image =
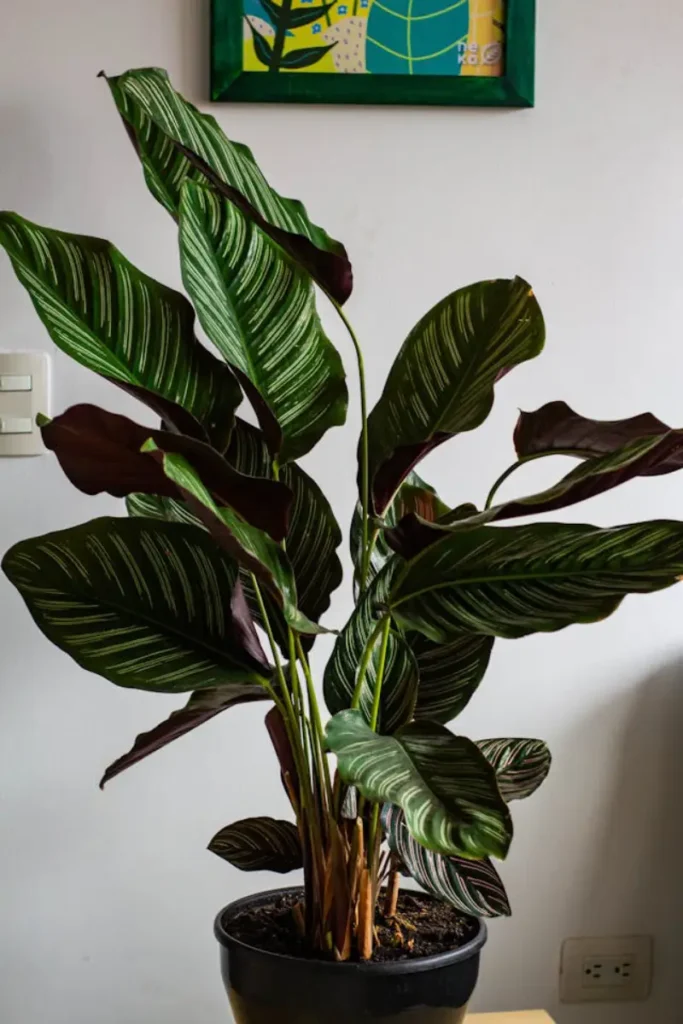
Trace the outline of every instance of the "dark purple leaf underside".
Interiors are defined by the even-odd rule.
[[[44,444],[56,454],[64,471],[74,485],[88,494],[109,493],[116,497],[124,497],[132,493],[154,494],[174,498],[179,497],[176,485],[166,477],[163,467],[139,449],[151,436],[163,451],[184,455],[199,475],[203,483],[222,504],[228,505],[252,525],[262,529],[278,542],[286,536],[292,494],[285,485],[263,478],[249,477],[239,473],[217,452],[197,439],[164,431],[155,431],[92,405],[77,405],[42,427]]]

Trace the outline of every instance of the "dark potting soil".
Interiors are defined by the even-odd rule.
[[[372,959],[375,963],[414,959],[451,951],[464,945],[474,937],[478,929],[477,922],[462,915],[449,905],[434,901],[417,893],[405,893],[400,894],[396,919],[386,920],[378,913],[376,919],[376,932],[378,939]],[[311,953],[295,924],[292,909],[301,900],[297,893],[288,893],[269,902],[243,911],[225,922],[226,928],[233,937],[244,943],[270,952],[306,959],[316,959],[316,955]]]

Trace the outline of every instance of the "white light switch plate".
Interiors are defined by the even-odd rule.
[[[46,352],[0,352],[0,457],[21,457],[41,455],[45,452],[40,431],[36,424],[36,418],[39,413],[50,415],[50,361]]]
[[[625,1002],[646,1000],[651,992],[653,969],[653,939],[649,936],[624,936],[599,938],[579,938],[566,940],[563,946],[560,982],[560,999],[565,1003],[604,1002]]]

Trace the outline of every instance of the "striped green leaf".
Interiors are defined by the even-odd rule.
[[[330,750],[337,755],[339,774],[347,784],[356,786],[362,795],[374,802],[395,804],[403,809],[410,834],[422,845],[436,852],[475,859],[491,855],[505,858],[512,836],[512,825],[508,810],[498,791],[494,771],[474,743],[462,737],[456,737],[439,724],[423,722],[410,724],[393,736],[378,735],[367,726],[360,711],[348,710],[335,715],[328,724],[327,741]]]
[[[294,462],[281,467],[280,479],[294,495],[286,538],[286,552],[294,574],[300,611],[311,621],[318,622],[329,607],[332,594],[342,582],[342,567],[337,552],[342,539],[341,532],[329,502],[316,482]],[[238,417],[226,458],[240,473],[254,477],[268,477],[271,470],[271,457],[261,432]],[[279,606],[265,593],[264,597],[270,622],[277,640],[287,657],[288,653],[287,626]],[[244,573],[242,581],[249,606],[256,620],[260,622],[260,611],[254,595],[250,577]],[[305,644],[311,643],[314,638],[309,635],[305,640]]]
[[[100,782],[100,788],[104,788],[107,783],[125,770],[207,722],[222,712],[237,705],[271,699],[264,687],[254,682],[226,683],[216,688],[199,690],[191,695],[186,706],[173,712],[167,719],[151,730],[140,734],[129,751],[111,764],[106,770]]]
[[[464,631],[511,638],[561,629],[571,624],[595,622],[612,614],[627,594],[655,592],[675,584],[683,572],[683,522],[658,521],[606,529],[583,525],[543,524],[506,528],[486,526],[453,531],[412,559],[395,579],[387,603],[394,619],[404,628],[418,631],[438,643],[446,643]]]
[[[463,634],[445,643],[435,643],[420,633],[412,632],[407,634],[407,642],[416,660],[419,676],[419,683],[414,716],[415,720],[429,720],[446,724],[458,716],[465,708],[477,689],[487,670],[494,641],[491,636]]]
[[[309,277],[262,231],[231,204],[217,197],[211,190],[188,181],[183,189],[180,208],[180,242],[183,279],[205,332],[238,375],[256,411],[272,454],[283,464],[307,453],[329,428],[344,423],[348,398],[343,367],[338,353],[325,334],[316,310],[314,287]]]
[[[549,749],[543,741],[531,739],[492,739],[479,741],[477,745],[495,770],[499,789],[506,802],[519,799],[525,799],[533,795],[545,780],[550,770],[552,758]]]
[[[352,291],[352,270],[344,247],[311,221],[303,205],[299,201],[283,198],[270,187],[248,148],[227,138],[213,116],[202,114],[173,89],[166,72],[155,67],[130,71],[120,76],[107,79],[114,99],[142,163],[147,183],[152,194],[177,218],[183,184],[187,181],[206,181],[262,228],[339,302],[344,303]]]
[[[324,696],[329,712],[334,715],[351,707],[364,650],[378,622],[377,606],[383,602],[391,578],[392,567],[376,579],[360,600],[346,625],[337,638],[330,658],[324,671]],[[414,655],[401,635],[392,630],[389,635],[381,694],[378,727],[380,733],[393,733],[412,719],[418,688],[418,671]],[[362,687],[360,709],[366,722],[371,723],[380,657],[381,643],[376,641]]]
[[[232,509],[218,506],[195,470],[182,455],[161,450],[151,437],[142,449],[158,459],[166,475],[176,486],[191,512],[199,518],[219,546],[229,553],[242,567],[262,580],[280,604],[287,624],[299,632],[313,634],[324,631],[298,610],[295,578],[285,551],[265,532],[249,524]]]
[[[542,314],[530,287],[524,280],[517,279],[482,282],[453,293],[432,309],[411,332],[395,360],[382,395],[369,417],[370,476],[375,512],[382,514],[401,482],[417,462],[437,446],[456,434],[474,429],[485,420],[493,404],[495,382],[509,369],[539,354],[544,344],[545,330]]]
[[[300,837],[295,825],[287,821],[273,819],[269,817],[259,817],[241,820],[219,831],[209,843],[208,849],[241,871],[271,871],[284,874],[303,868],[303,858]]]
[[[192,513],[184,502],[156,495],[151,495],[135,493],[128,496],[125,501],[127,513],[132,517],[149,518],[169,522],[183,523],[206,529],[201,521]]]
[[[145,389],[181,405],[206,427],[218,447],[225,446],[232,426],[234,411],[242,396],[231,372],[196,340],[194,313],[187,299],[139,271],[109,242],[41,227],[13,213],[0,213],[0,243],[7,251],[19,280],[25,286],[42,321],[55,344],[81,364],[125,387]]]
[[[22,596],[41,631],[83,667],[121,686],[168,693],[189,691],[242,682],[260,683],[271,674],[237,586],[237,565],[221,552],[206,533],[190,526],[137,519],[101,518],[77,527],[18,543],[5,556],[1,567]]]
[[[371,553],[368,576],[371,581],[383,567],[393,552],[386,538],[385,528],[395,527],[406,515],[414,514],[427,521],[434,521],[449,512],[448,506],[443,503],[434,489],[413,470],[405,479],[384,514],[385,529],[379,531]],[[362,559],[362,506],[357,502],[352,519],[350,534],[350,548],[357,580],[360,572]]]
[[[510,915],[511,911],[509,901],[503,884],[490,859],[474,860],[442,855],[426,849],[411,836],[406,825],[404,812],[396,806],[387,806],[383,814],[383,822],[389,847],[399,857],[408,873],[427,891],[466,914],[481,918],[493,918]]]

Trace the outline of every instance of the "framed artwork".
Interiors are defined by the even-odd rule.
[[[212,0],[212,100],[220,101],[386,104],[422,104],[525,107],[534,105],[535,31],[535,0]]]

